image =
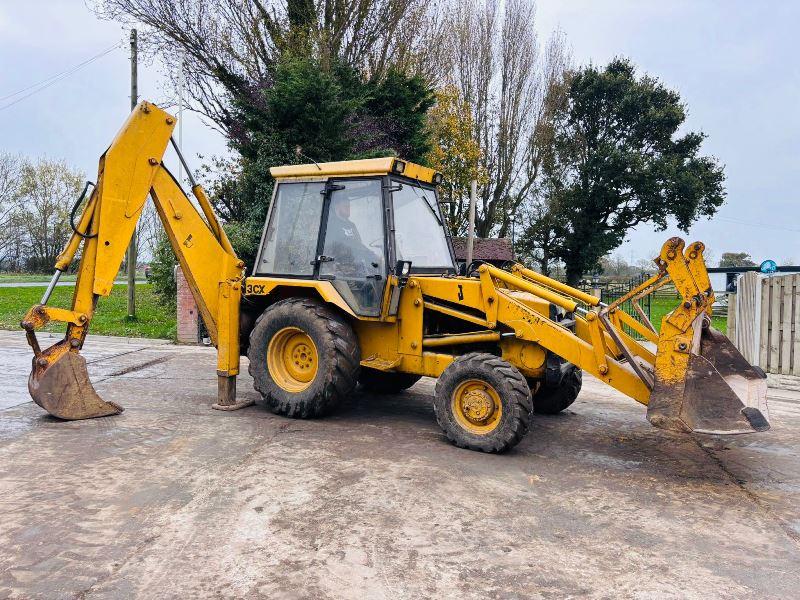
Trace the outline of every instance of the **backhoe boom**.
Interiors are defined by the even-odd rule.
[[[202,210],[202,216],[161,161],[175,125],[175,118],[148,102],[142,102],[135,108],[100,161],[97,182],[70,239],[55,265],[56,274],[41,303],[31,308],[21,322],[35,355],[29,387],[33,399],[50,413],[63,419],[80,419],[122,412],[121,406],[101,400],[91,387],[83,358],[79,355],[91,322],[98,298],[109,294],[147,199],[151,197],[214,344],[218,348],[219,408],[235,405],[235,382],[239,367],[239,312],[244,264],[238,259],[201,186],[193,183],[192,191]],[[67,310],[48,306],[49,295],[60,274],[68,269],[81,245],[82,250],[71,308]],[[34,332],[52,320],[68,323],[65,339],[45,350],[40,349]]]

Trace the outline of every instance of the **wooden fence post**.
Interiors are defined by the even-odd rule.
[[[727,336],[736,347],[742,352],[742,347],[739,341],[738,326],[737,317],[738,319],[739,299],[739,294],[736,292],[729,292],[727,295],[728,302],[727,311]]]
[[[793,328],[792,361],[793,361],[791,373],[800,377],[800,274],[795,274],[791,277],[793,290],[792,296],[793,302]]]

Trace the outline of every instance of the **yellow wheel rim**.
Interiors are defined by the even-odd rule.
[[[318,354],[315,344],[309,335],[297,327],[287,327],[276,332],[269,342],[267,350],[267,365],[271,376],[277,385],[289,392],[296,393],[304,390],[310,386],[318,372]]]
[[[502,404],[498,392],[490,385],[484,381],[476,379],[469,379],[459,384],[454,391],[451,400],[452,412],[456,420],[461,427],[473,433],[480,435],[485,435],[495,430],[499,425],[502,414]]]

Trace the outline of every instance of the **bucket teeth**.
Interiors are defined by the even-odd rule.
[[[653,425],[667,430],[713,434],[732,434],[749,433],[769,429],[769,419],[766,401],[767,385],[766,376],[747,362],[731,342],[721,333],[710,327],[703,329],[699,347],[700,354],[691,353],[684,378],[676,382],[668,382],[659,377],[657,369],[655,385],[648,405],[647,418]]]
[[[64,420],[79,420],[120,414],[124,409],[116,403],[103,400],[95,391],[89,379],[85,358],[74,352],[67,351],[60,354],[52,363],[42,366],[41,361],[45,354],[33,359],[33,369],[28,382],[29,391],[34,401],[51,415]],[[47,351],[57,349],[57,345]]]

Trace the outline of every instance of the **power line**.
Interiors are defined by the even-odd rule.
[[[47,88],[64,79],[113,51],[121,46],[121,41],[112,46],[93,56],[63,71],[34,84],[28,86],[13,93],[0,98],[0,102],[13,98],[21,94],[25,94],[0,107],[0,112]]]
[[[778,225],[774,225],[740,220],[722,217],[717,217],[717,220],[729,222],[736,224],[775,230],[779,230],[791,232],[800,233],[800,229],[785,227]]]

